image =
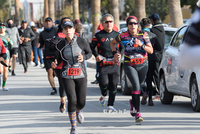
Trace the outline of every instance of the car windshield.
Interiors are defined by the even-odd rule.
[[[165,47],[168,47],[171,39],[173,35],[175,32],[176,31],[165,31]]]
[[[120,29],[125,28],[127,27],[125,22],[124,24],[120,24]]]

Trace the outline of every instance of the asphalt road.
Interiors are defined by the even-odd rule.
[[[82,110],[85,117],[85,121],[82,125],[78,124],[78,130],[79,134],[131,134],[135,133],[142,134],[156,134],[154,133],[163,134],[175,134],[179,133],[184,134],[194,134],[199,133],[200,127],[200,113],[193,112],[189,98],[175,96],[174,101],[171,105],[162,105],[159,100],[154,101],[155,106],[151,107],[144,105],[141,106],[141,113],[144,119],[143,125],[136,125],[134,118],[130,116],[129,111],[130,108],[128,102],[131,97],[122,95],[120,91],[117,93],[115,105],[114,107],[117,109],[117,113],[106,113],[107,106],[101,107],[99,104],[98,100],[100,96],[100,91],[98,85],[89,84],[95,79],[95,70],[88,67],[88,79],[87,100],[85,108]],[[58,94],[54,96],[50,95],[51,89],[47,79],[47,75],[44,69],[29,66],[27,74],[24,75],[22,65],[17,65],[16,72],[17,76],[12,76],[9,74],[6,86],[11,90],[7,91],[3,91],[0,88],[0,134],[68,134],[70,131],[70,122],[66,113],[63,114],[59,112],[59,108],[60,102]],[[57,79],[55,79],[57,87],[58,86]]]

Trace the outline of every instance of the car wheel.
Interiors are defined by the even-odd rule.
[[[199,94],[198,87],[197,83],[196,78],[192,78],[194,79],[192,80],[190,85],[192,86],[190,87],[191,93],[191,102],[193,110],[196,112],[200,111],[200,98]]]
[[[131,94],[131,90],[128,86],[128,82],[127,84],[128,79],[125,73],[124,69],[122,69],[121,72],[121,88],[122,94],[127,95]]]
[[[159,89],[160,95],[160,99],[162,104],[171,104],[173,100],[173,96],[175,96],[171,93],[167,91],[169,90],[167,90],[165,81],[164,74],[162,74],[160,78],[160,91]]]

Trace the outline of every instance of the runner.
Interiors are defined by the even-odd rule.
[[[9,72],[10,70],[13,77],[14,76],[16,75],[14,71],[16,66],[16,60],[18,53],[19,42],[20,43],[22,43],[22,41],[21,41],[19,36],[18,29],[17,27],[14,27],[14,24],[12,19],[8,19],[7,22],[8,27],[6,28],[6,32],[10,35],[11,39],[13,42],[13,47],[10,52],[9,68]],[[11,61],[12,63],[12,70],[11,67]]]
[[[6,33],[6,27],[4,23],[0,23],[0,37],[3,42],[4,45],[7,51],[6,52],[7,56],[4,62],[4,63],[8,65],[10,57],[9,49],[10,50],[11,50],[13,45],[13,43],[11,39],[10,40],[10,35]],[[1,74],[3,71],[3,81],[2,88],[4,91],[8,91],[9,89],[5,87],[6,82],[8,73],[8,67],[4,66],[1,64],[0,65],[0,70]]]
[[[53,22],[52,18],[48,17],[45,20],[45,29],[40,33],[39,42],[37,45],[37,47],[41,49],[42,48],[44,48],[43,54],[45,67],[48,75],[48,79],[50,84],[52,88],[52,92],[49,94],[53,95],[57,94],[57,91],[55,87],[54,78],[54,71],[51,66],[51,62],[55,61],[56,56],[54,52],[50,52],[49,50],[50,40],[56,33],[56,29],[57,30],[54,26],[53,28]]]
[[[65,91],[62,81],[62,77],[60,75],[63,63],[61,58],[56,60],[57,64],[57,68],[56,66],[55,71],[58,79],[59,85],[59,93],[61,101],[59,109],[61,113],[64,113],[66,110],[66,106]],[[58,25],[58,29],[56,34],[53,38],[52,43],[55,45],[57,45],[58,41],[63,38],[65,38],[65,36],[62,32],[63,28],[62,30],[62,24],[66,21],[71,21],[69,17],[65,17],[61,19],[61,23]],[[58,57],[59,52],[56,53],[57,57]]]
[[[65,34],[66,38],[61,41],[55,46],[54,44],[50,46],[50,49],[56,51],[56,50],[60,52],[60,57],[62,58],[63,62],[62,70],[61,74],[63,82],[63,84],[68,100],[68,111],[69,117],[71,124],[71,130],[70,134],[77,134],[76,119],[80,124],[84,122],[84,117],[81,111],[84,108],[86,99],[87,79],[87,74],[84,63],[83,61],[89,59],[92,55],[90,48],[86,41],[82,38],[75,35],[74,34],[75,31],[73,23],[71,21],[67,21],[62,24],[63,30],[64,35]],[[54,69],[57,65],[53,62]]]
[[[153,54],[153,49],[152,47],[147,33],[140,30],[139,29],[137,18],[134,16],[129,16],[126,20],[127,28],[128,26],[128,31],[122,33],[112,40],[110,44],[113,52],[115,62],[119,62],[121,57],[121,55],[120,54],[116,52],[115,45],[117,43],[122,42],[125,48],[124,57],[124,70],[132,85],[132,99],[129,100],[130,106],[131,106],[130,113],[134,118],[135,115],[135,119],[136,123],[140,123],[144,120],[143,119],[140,113],[140,92],[141,94],[140,87],[143,81],[144,82],[148,68],[147,53]]]
[[[7,56],[6,51],[7,51],[5,47],[4,48],[4,44],[2,40],[1,39],[0,37],[0,62],[4,62],[5,59],[6,61]],[[1,84],[1,78],[2,70],[0,70],[0,86]],[[3,91],[8,91],[8,88],[3,88]],[[1,27],[1,26],[0,25],[0,27]]]
[[[106,14],[103,16],[101,21],[104,28],[104,30],[102,30],[94,35],[94,37],[90,46],[93,54],[96,58],[97,66],[99,74],[98,80],[101,91],[101,96],[99,100],[99,104],[103,107],[106,103],[106,98],[108,89],[109,91],[109,95],[108,102],[107,107],[108,105],[108,112],[116,112],[116,109],[113,107],[117,90],[117,86],[119,79],[119,70],[120,72],[119,64],[115,64],[113,61],[113,56],[112,51],[110,47],[110,42],[114,39],[112,38],[116,37],[119,33],[113,30],[114,19],[112,15],[110,14]],[[115,47],[118,48],[120,47],[116,43]],[[97,52],[95,49],[97,46]],[[122,46],[119,48],[123,48],[123,46]]]
[[[27,26],[27,21],[25,20],[24,19],[21,23],[21,28],[17,31],[19,31],[20,38],[22,41],[22,42],[19,46],[19,50],[21,54],[22,62],[24,69],[24,73],[29,73],[27,72],[28,66],[28,62],[30,61],[31,55],[31,41],[35,39],[35,35],[33,31],[29,28]]]
[[[154,52],[152,53],[154,54],[148,54],[148,70],[146,80],[147,86],[147,90],[143,93],[143,97],[141,103],[143,105],[144,105],[148,102],[146,101],[147,97],[149,97],[148,106],[154,106],[153,99],[152,101],[153,89],[152,84],[153,80],[153,76],[155,76],[156,63],[156,59],[155,52],[157,52],[161,51],[161,46],[158,39],[156,35],[151,32],[150,31],[149,27],[150,27],[151,22],[149,18],[143,18],[140,23],[142,30],[143,31],[147,32],[148,36],[149,34],[150,41],[153,47]]]

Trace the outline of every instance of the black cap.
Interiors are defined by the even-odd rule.
[[[0,26],[7,26],[3,23],[0,23]]]
[[[156,21],[160,19],[159,15],[156,13],[155,13],[150,16],[148,17],[154,21]]]
[[[51,17],[47,17],[45,20],[45,22],[48,21],[52,21],[53,22],[52,18]]]
[[[62,25],[62,29],[63,28],[67,26],[69,26],[74,27],[74,26],[73,22],[69,21],[65,21]]]
[[[27,23],[27,21],[26,20],[22,20],[21,24],[22,23]]]

